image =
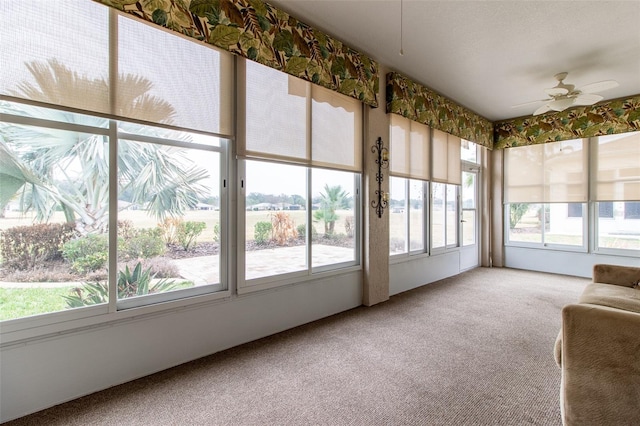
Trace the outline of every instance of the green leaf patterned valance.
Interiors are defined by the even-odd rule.
[[[530,116],[494,123],[496,149],[529,145],[612,134],[623,133],[640,130],[640,95],[631,97],[619,99],[585,107],[581,107],[563,111],[536,116]]]
[[[182,34],[208,43],[255,61],[354,98],[374,107],[378,106],[379,77],[378,64],[366,56],[348,47],[341,42],[301,22],[282,11],[260,0],[94,0]]]
[[[489,148],[493,148],[493,124],[488,120],[421,85],[397,73],[393,72],[387,75],[387,113],[394,113],[431,127],[473,142]]]

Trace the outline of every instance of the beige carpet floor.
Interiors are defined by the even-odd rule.
[[[560,425],[559,396],[560,371],[553,361],[553,344],[559,327],[561,306],[576,300],[589,279],[499,268],[480,268],[392,297],[388,302],[368,308],[362,307],[225,351],[10,422],[5,425],[383,425]]]

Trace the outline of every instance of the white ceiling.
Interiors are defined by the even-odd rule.
[[[397,71],[492,121],[530,115],[543,103],[513,108],[513,105],[546,98],[544,89],[556,86],[554,75],[560,72],[570,72],[565,82],[579,87],[603,80],[616,80],[621,86],[599,93],[607,99],[640,94],[640,0],[614,1],[567,0],[563,1],[524,0],[494,1],[370,0],[265,0],[296,18],[340,40],[377,61],[389,71]],[[400,56],[401,34],[401,4],[402,8],[402,45],[404,54]]]

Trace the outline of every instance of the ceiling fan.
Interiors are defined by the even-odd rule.
[[[595,93],[617,87],[619,84],[613,80],[609,80],[597,82],[585,85],[578,89],[572,84],[565,84],[564,81],[568,74],[567,72],[561,72],[554,76],[559,83],[552,88],[544,89],[549,98],[517,105],[515,107],[541,102],[546,102],[543,106],[539,107],[533,114],[534,116],[542,114],[549,111],[562,111],[573,106],[581,106],[592,105],[603,99],[604,97]]]

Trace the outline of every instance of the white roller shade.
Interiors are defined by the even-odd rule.
[[[94,2],[86,2],[71,13],[57,1],[24,0],[20,1],[0,1],[0,38],[2,45],[0,52],[0,94],[106,114],[111,110],[109,102],[109,8]]]
[[[165,122],[164,102],[174,111],[167,123],[183,128],[222,134],[232,134],[232,113],[233,63],[232,55],[209,45],[201,44],[154,26],[132,19],[128,16],[120,15],[118,19],[118,76],[115,115],[152,122]],[[140,89],[140,83],[134,80],[146,79],[150,86],[144,98],[131,99],[131,94]]]
[[[248,158],[280,160],[303,165],[308,165],[353,171],[362,171],[362,104],[354,99],[312,84],[252,61],[244,60],[243,65],[246,71],[245,102],[245,137],[238,140],[238,155]]]
[[[249,61],[243,61],[246,66],[246,118],[245,122],[246,134],[246,141],[239,140],[238,153],[243,156],[274,159],[280,159],[305,163],[310,162],[310,147],[308,143],[307,109],[308,83],[271,68]]]
[[[430,137],[430,127],[408,119],[396,114],[391,114],[390,169],[392,175],[417,179],[426,180],[430,179],[429,155]]]
[[[432,177],[434,181],[444,183],[461,185],[461,138],[450,135],[442,131],[434,129],[432,135]]]
[[[119,118],[139,120],[154,124],[167,124],[185,129],[228,135],[232,135],[232,98],[233,76],[232,55],[228,52],[184,38],[176,34],[134,19],[106,6],[90,1],[73,1],[73,13],[69,13],[68,2],[23,0],[0,2],[0,39],[3,47],[0,52],[0,93],[6,95]]]
[[[593,144],[593,153],[595,174],[594,201],[640,201],[640,132],[598,137]]]
[[[550,203],[554,202],[573,203],[587,202],[588,190],[587,156],[585,139],[572,140],[505,149],[505,201],[509,203],[521,202],[526,203]]]
[[[345,170],[360,171],[362,167],[362,104],[355,99],[316,85],[312,85],[311,129],[312,164],[318,166],[328,166]]]

